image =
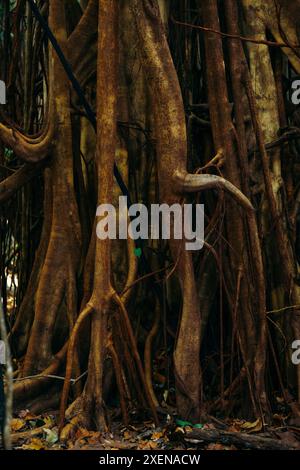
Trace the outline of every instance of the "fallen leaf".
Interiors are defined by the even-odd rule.
[[[25,444],[23,444],[22,449],[29,450],[41,450],[46,448],[44,443],[43,443],[41,439],[35,438],[33,438],[29,443]]]
[[[123,435],[124,439],[127,440],[131,439],[132,437],[132,433],[131,433],[127,431],[125,431]]]
[[[152,441],[149,441],[149,445],[150,449],[156,449],[157,447],[157,443]]]
[[[23,418],[27,421],[34,420],[36,420],[41,419],[39,417],[35,415],[30,413],[29,411],[28,414]]]
[[[176,427],[175,432],[176,433],[180,433],[185,434],[185,432],[183,428],[181,427]]]
[[[261,430],[262,428],[262,423],[261,418],[258,418],[256,421],[252,422],[246,422],[240,427],[244,430],[246,430],[250,432],[257,432]]]
[[[52,427],[54,423],[54,422],[51,416],[47,416],[43,418],[43,420],[46,426],[48,427]]]
[[[87,438],[91,436],[91,432],[89,431],[85,428],[79,427],[76,431],[75,435],[76,439],[78,439]]]
[[[24,418],[31,413],[30,412],[28,409],[24,409],[26,410],[21,410],[18,414],[18,415],[20,418]]]
[[[203,424],[199,423],[196,424],[192,426],[197,429],[202,429],[204,427]]]
[[[46,440],[47,443],[51,444],[51,445],[56,443],[57,441],[58,443],[58,435],[57,431],[45,428],[43,430],[46,434],[47,435]]]
[[[11,430],[14,432],[16,432],[20,430],[26,425],[26,421],[25,421],[21,419],[16,418],[11,420]]]
[[[192,423],[191,422],[178,419],[177,418],[176,423],[177,425],[181,427],[190,426],[192,426]]]
[[[162,438],[163,436],[163,432],[154,432],[151,437],[152,440],[157,440]]]

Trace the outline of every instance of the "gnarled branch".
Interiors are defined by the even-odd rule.
[[[253,212],[254,209],[249,199],[234,185],[229,181],[222,177],[216,175],[206,174],[195,174],[183,173],[175,172],[174,178],[179,187],[180,192],[184,193],[187,192],[193,192],[208,189],[220,189],[225,191],[233,197],[239,205],[248,211]]]

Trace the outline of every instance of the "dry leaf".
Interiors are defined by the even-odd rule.
[[[162,438],[163,436],[163,432],[154,432],[151,437],[152,440],[157,440]]]
[[[53,419],[51,418],[53,417],[47,416],[43,418],[44,423],[46,428],[52,428],[54,425],[55,424]]]
[[[11,428],[12,432],[16,432],[20,430],[26,425],[26,421],[22,420],[23,419],[19,419],[15,418],[17,419],[12,419],[11,424]]]
[[[152,441],[149,441],[149,446],[151,451],[152,448],[152,450],[157,448],[157,443]]]
[[[194,429],[190,426],[185,426],[184,429],[186,433],[192,432],[193,430]]]
[[[92,433],[85,428],[79,427],[76,431],[75,435],[76,439],[80,439],[90,437]]]
[[[183,428],[181,427],[176,427],[175,432],[175,433],[179,432],[183,434],[185,434],[185,432]]]
[[[29,450],[41,450],[46,448],[44,444],[41,439],[35,438],[33,438],[29,443],[25,444],[23,444],[22,449]]]
[[[19,417],[22,418],[26,418],[26,415],[27,417],[30,413],[31,412],[27,409],[23,410],[21,410],[18,414]]]
[[[240,427],[244,430],[246,430],[250,432],[257,432],[261,430],[262,428],[262,423],[261,418],[258,418],[256,421],[252,422],[246,422]]]

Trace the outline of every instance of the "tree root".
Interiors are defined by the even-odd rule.
[[[155,337],[159,329],[160,313],[159,309],[159,305],[156,305],[155,312],[155,317],[154,322],[146,340],[144,353],[145,371],[145,377],[150,394],[151,394],[152,400],[157,409],[159,404],[153,388],[152,379],[152,344]]]
[[[29,378],[25,378],[17,382],[14,387],[14,401],[17,403],[34,398],[40,393],[47,388],[50,380],[54,380],[46,376],[56,374],[63,362],[67,351],[68,344],[66,343],[62,349],[57,353],[49,367],[35,377]]]
[[[119,307],[126,327],[129,341],[132,349],[132,353],[136,363],[141,382],[143,386],[147,400],[151,410],[155,423],[157,424],[159,423],[157,414],[156,410],[148,384],[146,380],[145,375],[140,357],[137,349],[136,342],[127,311],[120,297],[116,292],[113,296],[113,298]]]
[[[9,128],[4,125],[5,124],[0,123],[0,138],[7,146],[11,147],[14,152],[18,155],[18,157],[27,162],[39,162],[45,159],[49,155],[51,148],[53,144],[53,140],[55,129],[54,124],[55,120],[51,118],[49,127],[46,134],[41,142],[35,144],[29,143],[25,137],[19,132]]]
[[[65,379],[62,394],[60,408],[60,421],[59,428],[62,429],[65,412],[67,404],[71,378],[73,369],[73,360],[76,343],[78,337],[78,333],[83,322],[90,314],[94,311],[92,306],[88,304],[84,310],[82,311],[77,320],[71,334],[67,355],[67,359]]]
[[[60,440],[64,442],[71,438],[79,427],[84,427],[88,428],[91,424],[91,420],[88,414],[88,410],[85,410],[84,401],[84,395],[81,395],[70,405],[66,411],[67,424],[64,427],[60,422],[59,430]]]
[[[125,390],[125,386],[123,378],[123,376],[119,359],[111,339],[110,337],[109,341],[108,348],[109,349],[114,367],[116,379],[118,387],[120,400],[120,404],[123,418],[124,425],[128,425],[129,419],[126,404],[125,397],[126,395]]]

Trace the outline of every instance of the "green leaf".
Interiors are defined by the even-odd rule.
[[[199,423],[193,425],[191,422],[178,419],[177,418],[176,423],[177,425],[182,427],[189,426],[193,427],[194,428],[201,429],[203,428],[203,424]]]
[[[56,431],[54,430],[52,430],[45,428],[43,430],[47,436],[46,439],[47,443],[51,444],[55,444],[58,440],[58,435]]]
[[[200,429],[204,428],[203,427],[203,424],[198,423],[192,426],[195,428]]]
[[[178,419],[177,418],[176,423],[177,425],[182,427],[189,426],[193,426],[191,422],[186,421]]]
[[[141,248],[135,248],[134,250],[134,254],[139,258],[141,256],[142,252]]]

